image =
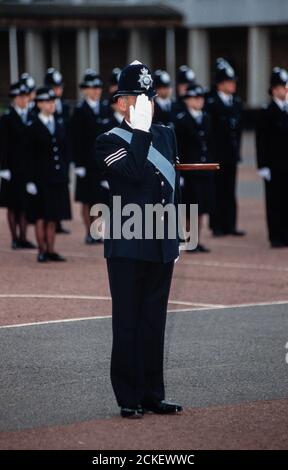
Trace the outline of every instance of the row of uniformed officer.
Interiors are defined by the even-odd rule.
[[[29,150],[27,161],[27,184],[26,188],[29,195],[29,201],[27,207],[27,216],[29,221],[35,224],[36,235],[39,251],[38,262],[57,261],[65,261],[64,257],[55,252],[55,238],[57,222],[71,219],[70,199],[68,185],[68,171],[69,159],[67,134],[63,119],[56,114],[56,96],[53,90],[47,87],[42,87],[37,90],[35,98],[39,111],[28,127]]]
[[[121,408],[121,417],[140,418],[147,411],[164,414],[181,412],[182,406],[165,401],[165,393],[163,371],[164,338],[167,304],[175,259],[179,256],[178,238],[150,239],[127,239],[122,235],[120,239],[106,238],[104,244],[104,253],[106,257],[112,301],[113,342],[111,364],[111,380],[118,404]],[[119,89],[114,96],[125,119],[118,127],[98,137],[94,156],[101,170],[105,172],[109,182],[110,192],[111,224],[113,220],[113,196],[122,196],[122,206],[133,203],[138,205],[142,210],[142,222],[146,225],[143,216],[147,204],[176,204],[177,182],[175,170],[177,150],[174,132],[166,126],[152,125],[152,102],[155,95],[151,73],[144,64],[136,61],[122,70],[119,81]],[[171,181],[162,168],[147,159],[152,146],[160,152],[172,176]],[[163,217],[164,233],[167,229],[167,220]],[[127,220],[123,216],[122,225]]]
[[[232,235],[237,236],[245,235],[246,233],[237,229],[237,202],[236,197],[237,167],[240,160],[240,144],[242,129],[242,106],[240,98],[236,94],[237,78],[234,70],[228,62],[221,58],[217,60],[215,78],[215,88],[208,96],[206,102],[206,110],[210,114],[215,153],[215,161],[220,164],[220,170],[214,175],[215,189],[215,202],[213,211],[211,214],[210,223],[214,236]]]
[[[288,214],[287,210],[288,192],[288,168],[287,147],[288,125],[288,104],[287,100],[288,84],[288,72],[284,69],[275,67],[272,71],[269,94],[271,95],[271,101],[261,112],[257,128],[256,138],[257,148],[257,157],[259,173],[264,179],[265,183],[266,206],[266,210],[269,240],[272,248],[282,248],[288,246]]]
[[[0,206],[7,208],[7,216],[11,237],[11,246],[13,249],[20,248],[31,248],[35,247],[26,237],[27,229],[26,206],[27,161],[29,153],[29,145],[27,127],[34,117],[28,106],[30,89],[24,84],[18,81],[10,86],[10,91],[11,105],[0,119],[0,175],[2,178],[0,192]]]
[[[205,99],[205,90],[200,85],[194,84],[188,86],[184,96],[182,97],[184,106],[182,111],[177,112],[174,121],[181,163],[210,163],[214,161],[214,148],[213,143],[210,117],[204,109]],[[210,250],[200,243],[200,232],[204,214],[211,214],[213,197],[213,175],[209,171],[187,172],[182,173],[182,198],[181,202],[186,204],[186,210],[188,230],[190,229],[190,217],[189,204],[198,204],[198,246],[192,252],[209,252]]]
[[[90,236],[90,226],[91,222],[90,213],[90,209],[94,204],[106,201],[106,189],[103,185],[99,171],[95,171],[94,158],[94,145],[96,137],[105,131],[111,117],[111,113],[109,107],[101,101],[101,97],[103,86],[102,78],[92,69],[88,69],[85,73],[83,80],[80,85],[84,98],[76,107],[73,114],[71,124],[71,132],[73,152],[73,158],[75,165],[75,172],[77,176],[75,200],[82,203],[82,216],[86,231],[86,244],[92,244],[96,241]]]

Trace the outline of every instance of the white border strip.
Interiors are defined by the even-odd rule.
[[[228,305],[224,306],[213,307],[191,308],[175,310],[168,310],[168,313],[188,313],[202,311],[210,312],[212,310],[219,311],[217,310],[240,308],[257,307],[279,305],[284,305],[288,304],[288,300],[283,301],[267,302],[260,303],[248,304]],[[37,326],[64,323],[69,323],[82,321],[93,320],[100,320],[105,319],[112,318],[112,315],[105,316],[98,316],[77,318],[63,319],[29,323],[5,325],[0,326],[0,330],[3,329],[19,328],[22,327]]]

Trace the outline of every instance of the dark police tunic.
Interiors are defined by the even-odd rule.
[[[178,146],[181,157],[181,163],[209,163],[213,162],[213,144],[211,130],[211,120],[207,113],[203,112],[202,117],[197,121],[187,109],[184,112],[177,113],[175,121],[175,130],[177,138]],[[198,204],[198,215],[210,213],[213,199],[212,193],[213,187],[212,172],[207,172],[183,172],[184,186],[182,193],[182,203],[188,204]]]
[[[86,176],[82,178],[77,175],[76,188],[76,193],[75,197],[76,201],[91,205],[103,201],[103,191],[100,184],[101,179],[99,171],[95,171],[94,152],[94,146],[96,137],[106,130],[105,126],[108,124],[107,107],[100,102],[99,111],[97,115],[85,100],[75,107],[71,122],[71,133],[73,152],[73,159],[76,167],[84,167],[86,170]]]
[[[122,236],[121,239],[105,239],[105,256],[107,260],[110,288],[112,296],[113,342],[111,365],[111,378],[113,387],[119,406],[134,407],[145,402],[158,401],[165,398],[163,371],[164,336],[167,306],[174,261],[179,252],[178,239],[153,240],[125,240]],[[158,204],[175,203],[178,191],[173,194],[172,188],[161,173],[147,160],[148,151],[151,143],[175,166],[177,152],[174,132],[166,127],[152,125],[150,133],[134,129],[132,140],[130,145],[117,136],[108,132],[98,137],[96,145],[96,157],[101,169],[106,172],[110,187],[110,200],[112,205],[112,196],[122,196],[122,206],[133,202],[144,209],[146,204]],[[131,132],[131,128],[123,121],[121,127]],[[167,224],[165,217],[162,224]]]
[[[215,210],[211,218],[211,227],[214,231],[218,231],[229,234],[235,231],[236,227],[236,174],[237,164],[240,160],[240,144],[242,128],[242,105],[239,97],[233,95],[233,100],[230,106],[223,103],[217,92],[213,92],[207,99],[207,110],[211,117],[213,137],[215,145],[215,158],[217,163],[220,163],[221,170],[215,174]]]
[[[55,131],[52,135],[45,125],[38,116],[29,128],[29,143],[30,147],[27,171],[28,171],[28,181],[35,183],[38,192],[37,195],[29,195],[27,211],[28,220],[33,223],[39,219],[43,219],[47,221],[58,221],[71,219],[70,199],[68,185],[67,167],[69,160],[67,153],[67,138],[63,121],[61,118],[55,119]]]
[[[17,212],[25,212],[25,203],[27,176],[27,160],[29,152],[27,124],[32,122],[33,117],[32,113],[28,112],[26,123],[24,123],[14,107],[12,107],[1,117],[0,124],[0,167],[2,170],[9,169],[11,173],[11,180],[9,181],[2,179],[0,193],[0,205],[11,209]]]
[[[173,120],[172,109],[172,100],[166,102],[168,103],[163,106],[160,101],[158,103],[157,98],[154,100],[154,104],[153,123],[156,124],[160,124],[171,127],[172,125]]]
[[[273,100],[266,108],[261,111],[256,133],[257,155],[258,168],[268,167],[271,171],[271,181],[265,181],[266,205],[267,220],[269,237],[270,243],[277,243],[288,244],[288,212],[287,208],[288,194],[288,149],[287,145],[288,127],[288,113],[280,108]]]

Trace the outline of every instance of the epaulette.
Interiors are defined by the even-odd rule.
[[[181,113],[177,113],[176,116],[177,119],[181,119],[185,116],[185,112],[179,112]]]

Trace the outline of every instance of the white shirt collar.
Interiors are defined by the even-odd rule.
[[[198,119],[200,117],[202,117],[203,113],[201,110],[188,109],[189,112],[193,118]]]
[[[282,111],[286,109],[285,108],[287,105],[287,101],[285,100],[279,100],[281,99],[274,97],[276,98],[273,98],[274,101],[277,105]]]
[[[86,98],[86,101],[89,106],[93,109],[97,107],[99,107],[99,101],[97,100],[95,101],[88,98]]]
[[[50,122],[54,123],[54,117],[53,115],[47,116],[42,113],[39,113],[38,116],[39,118],[46,127],[49,121]]]
[[[217,91],[218,95],[223,102],[224,104],[229,105],[231,104],[233,99],[233,95],[231,94],[227,94],[221,91]]]
[[[115,119],[120,123],[122,123],[124,116],[120,113],[117,111],[115,111],[114,114]]]
[[[162,109],[163,107],[165,108],[168,106],[166,105],[171,105],[171,98],[167,97],[169,98],[162,98],[158,96],[155,100],[159,105]]]
[[[27,107],[25,108],[21,108],[15,105],[14,104],[14,108],[18,115],[21,116],[22,116],[24,112],[25,114],[28,113],[28,109]]]

